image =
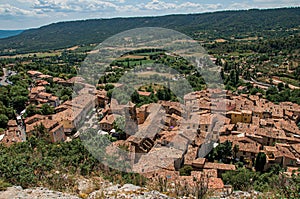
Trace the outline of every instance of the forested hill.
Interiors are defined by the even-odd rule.
[[[115,19],[98,19],[78,21],[54,23],[40,28],[27,30],[18,35],[0,40],[0,54],[6,54],[8,49],[12,49],[17,50],[13,53],[44,51],[46,50],[59,49],[84,44],[97,43],[117,33],[134,28],[143,27],[162,27],[177,30],[191,36],[196,39],[207,39],[211,40],[221,38],[225,39],[240,38],[255,36],[262,36],[266,38],[270,38],[287,36],[293,34],[299,34],[300,20],[300,8],[281,8],[279,9],[273,9],[261,10],[255,9],[244,11],[226,11],[200,14],[178,15],[172,15],[157,17],[113,18]]]

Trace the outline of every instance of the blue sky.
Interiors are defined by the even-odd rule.
[[[0,0],[0,29],[24,29],[36,27],[59,21],[66,21],[82,19],[97,18],[127,17],[134,16],[146,16],[187,13],[199,13],[223,10],[231,10],[255,8],[272,8],[296,6],[300,6],[300,0],[217,0],[173,0],[175,1],[167,0]]]

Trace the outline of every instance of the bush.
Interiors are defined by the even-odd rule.
[[[191,171],[194,169],[190,166],[186,166],[182,167],[179,171],[181,176],[190,176],[191,175]]]

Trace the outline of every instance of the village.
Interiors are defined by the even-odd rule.
[[[290,175],[300,167],[300,131],[297,125],[300,120],[300,106],[290,102],[275,104],[263,98],[259,92],[255,95],[245,94],[238,94],[228,91],[213,89],[208,89],[187,94],[184,98],[184,104],[168,101],[160,101],[138,107],[130,101],[125,105],[118,104],[117,100],[108,98],[105,89],[98,89],[84,82],[82,78],[76,77],[66,80],[43,74],[37,71],[27,71],[28,75],[34,80],[34,84],[30,87],[29,103],[40,107],[44,104],[48,104],[54,107],[54,114],[46,115],[37,114],[26,118],[19,117],[15,120],[9,120],[7,131],[1,135],[1,143],[8,146],[14,143],[24,141],[40,131],[41,126],[46,129],[51,142],[63,142],[78,138],[82,127],[86,129],[93,126],[84,123],[91,119],[95,120],[96,128],[104,135],[111,135],[115,137],[113,146],[124,147],[132,154],[132,168],[134,172],[141,173],[150,179],[162,180],[175,186],[177,183],[188,184],[189,189],[199,189],[199,182],[208,189],[222,193],[231,191],[231,187],[224,184],[221,178],[223,172],[236,170],[236,165],[222,163],[217,160],[210,162],[206,157],[213,148],[228,141],[236,148],[232,159],[242,161],[246,168],[252,169],[257,155],[262,152],[266,155],[266,162],[262,170],[266,170],[278,163]],[[82,85],[75,97],[60,104],[58,97],[46,92],[45,86],[50,80],[69,87],[75,83]],[[116,119],[119,115],[125,118],[125,136],[120,136],[115,129]],[[192,169],[190,175],[180,175],[179,170],[187,166]],[[138,91],[139,95],[150,96],[149,92]]]

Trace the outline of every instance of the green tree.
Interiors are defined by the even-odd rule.
[[[264,167],[266,163],[266,154],[262,152],[259,152],[256,158],[255,165],[255,170],[261,172],[264,170]]]
[[[6,128],[7,126],[7,122],[8,124],[9,119],[6,115],[2,114],[0,114],[0,128]]]
[[[252,189],[253,185],[253,181],[256,177],[256,174],[253,172],[245,168],[239,168],[238,170],[234,171],[229,171],[222,174],[222,178],[224,182],[224,184],[229,184],[233,186],[234,190],[248,191]]]
[[[285,88],[285,86],[281,81],[277,86],[278,90],[281,91]]]
[[[239,151],[239,145],[237,145],[235,144],[233,148],[233,153],[234,159],[236,159],[238,151]]]
[[[41,108],[41,113],[44,115],[49,115],[54,113],[54,109],[51,105],[47,104],[43,104]]]
[[[28,100],[28,97],[26,96],[27,97],[23,96],[20,95],[12,98],[13,107],[18,111],[23,111],[21,110],[25,109],[25,105]]]
[[[140,102],[140,98],[139,93],[135,90],[131,96],[131,100],[132,102],[137,104],[138,103]]]
[[[106,84],[105,86],[105,90],[108,91],[114,89],[115,86],[111,84]]]
[[[184,167],[180,168],[180,170],[179,171],[181,176],[190,176],[191,175],[191,171],[194,169],[190,166],[185,165]]]
[[[30,117],[38,113],[39,112],[36,107],[35,105],[30,104],[26,109],[26,117]]]

